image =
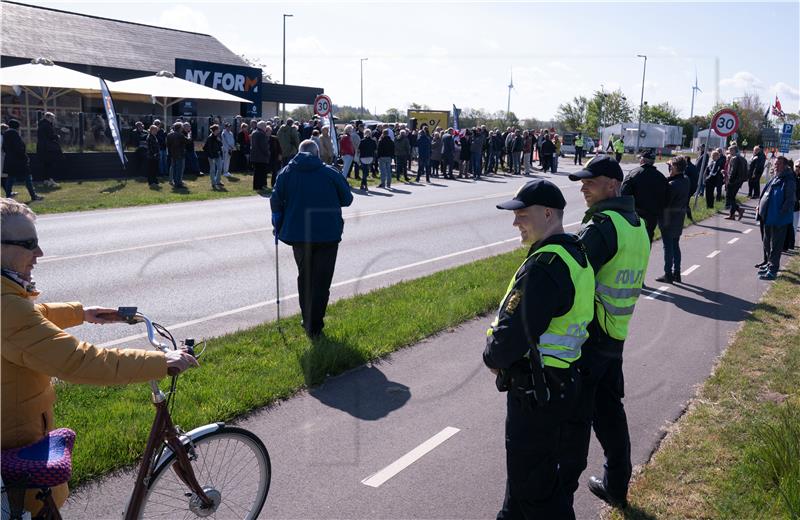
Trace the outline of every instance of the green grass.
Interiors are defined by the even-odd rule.
[[[650,519],[659,518],[704,519],[800,519],[800,320],[800,258],[794,258],[758,304],[723,355],[713,374],[705,383],[683,417],[674,425],[651,460],[635,478],[629,497],[632,507],[624,514],[614,511],[611,518]]]

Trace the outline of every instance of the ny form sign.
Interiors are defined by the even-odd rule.
[[[248,104],[242,103],[240,112],[242,116],[260,117],[262,100],[260,87],[261,83],[262,71],[258,68],[238,66],[177,58],[175,58],[175,76],[183,79],[250,100]]]

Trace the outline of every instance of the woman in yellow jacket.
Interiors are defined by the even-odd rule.
[[[29,445],[41,439],[54,428],[53,409],[55,390],[51,382],[52,377],[77,384],[114,385],[160,379],[171,373],[178,373],[198,363],[187,352],[179,350],[165,354],[161,352],[131,349],[104,349],[79,340],[62,330],[85,323],[111,323],[116,310],[96,307],[85,308],[78,302],[35,304],[38,293],[30,276],[37,259],[42,256],[35,227],[35,214],[26,206],[11,199],[0,199],[0,215],[2,231],[2,363],[1,416],[2,428],[0,438],[3,450]],[[53,497],[59,507],[66,498],[69,490],[65,484],[53,489]],[[35,514],[41,505],[30,492],[26,497],[25,508]]]

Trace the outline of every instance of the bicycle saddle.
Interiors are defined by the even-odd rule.
[[[14,481],[25,481],[28,487],[53,487],[69,481],[72,471],[72,450],[76,435],[74,431],[66,428],[62,428],[51,431],[40,440],[27,446],[2,451],[2,460],[1,464],[2,478],[6,483]]]

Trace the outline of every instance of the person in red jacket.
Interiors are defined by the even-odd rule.
[[[355,156],[355,149],[351,135],[353,131],[352,125],[347,125],[341,138],[340,143],[340,150],[343,160],[343,169],[342,171],[348,179],[350,176],[350,169]]]

